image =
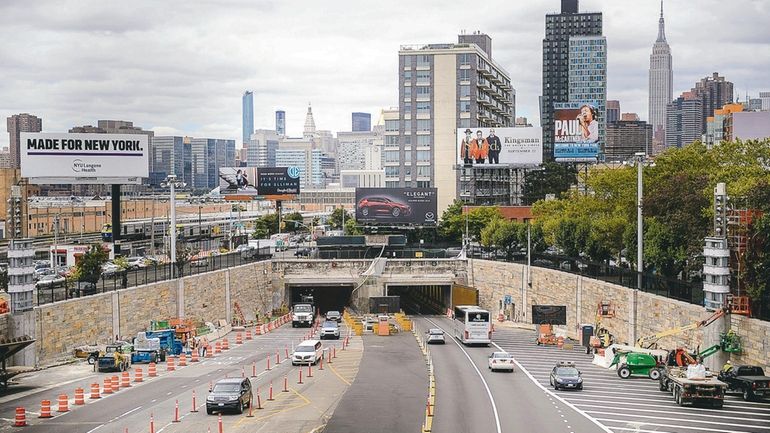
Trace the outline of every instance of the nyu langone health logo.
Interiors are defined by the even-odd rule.
[[[100,163],[86,163],[81,160],[77,159],[73,161],[72,170],[77,173],[96,173],[98,169],[102,167]]]
[[[299,178],[300,174],[300,170],[297,166],[287,167],[287,175],[291,178],[295,178],[293,179]]]

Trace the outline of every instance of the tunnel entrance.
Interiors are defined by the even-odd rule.
[[[342,284],[328,285],[306,284],[308,285],[296,284],[292,284],[287,287],[291,304],[302,302],[302,295],[312,295],[317,313],[324,315],[327,311],[336,310],[341,312],[348,306],[352,292],[354,288],[353,284],[348,285]]]
[[[387,295],[392,296],[400,296],[400,304],[405,313],[410,314],[444,314],[451,301],[451,285],[387,285]]]

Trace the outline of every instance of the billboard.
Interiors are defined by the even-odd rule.
[[[104,134],[82,133],[37,133],[21,132],[20,137],[20,148],[21,176],[29,179],[32,184],[141,184],[142,178],[149,177],[149,155],[148,136],[143,134]]]
[[[219,169],[220,186],[220,193],[230,199],[246,200],[268,196],[289,196],[299,194],[300,188],[300,170],[296,167],[265,167],[261,168],[249,167],[223,167]]]
[[[594,102],[567,102],[567,103],[554,103],[554,157],[557,162],[596,162],[603,139],[601,135],[599,105]]]
[[[259,194],[264,196],[277,195],[295,195],[300,193],[300,169],[297,167],[260,167],[258,170],[258,188]]]
[[[542,128],[527,127],[515,128],[478,128],[457,129],[457,164],[466,166],[477,165],[495,166],[526,165],[538,165],[542,163]]]
[[[437,221],[437,188],[356,188],[356,220],[360,223],[391,224],[436,225]]]

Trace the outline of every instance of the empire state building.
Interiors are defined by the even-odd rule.
[[[666,40],[664,28],[663,5],[661,0],[661,10],[657,40],[654,45],[650,57],[649,80],[649,114],[648,119],[653,128],[653,150],[660,151],[665,140],[666,106],[673,100],[673,92],[672,85],[673,79],[671,50]]]

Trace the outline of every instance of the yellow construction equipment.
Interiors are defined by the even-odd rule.
[[[655,347],[658,340],[665,337],[680,334],[692,330],[707,326],[725,315],[726,311],[723,309],[719,309],[706,319],[701,321],[694,322],[690,324],[665,330],[651,335],[641,337],[636,341],[636,346],[642,348],[650,349]]]

